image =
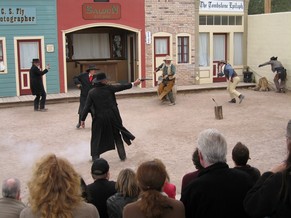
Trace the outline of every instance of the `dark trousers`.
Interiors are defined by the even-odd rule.
[[[113,131],[114,139],[118,154],[120,159],[123,160],[126,158],[126,155],[123,141],[121,137],[121,135],[118,129],[114,128]]]
[[[46,97],[46,93],[44,90],[42,93],[36,94],[36,96],[34,100],[34,109],[36,110],[40,109],[44,109],[45,107]]]

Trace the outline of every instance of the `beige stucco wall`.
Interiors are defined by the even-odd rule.
[[[278,56],[278,60],[282,62],[283,66],[287,69],[287,87],[290,91],[291,87],[291,21],[291,12],[286,12],[282,13],[277,13],[257,15],[252,15],[248,16],[248,34],[247,43],[248,49],[247,60],[247,64],[251,69],[254,73],[257,82],[261,77],[265,76],[273,86],[273,80],[274,74],[271,70],[271,67],[269,66],[258,68],[258,65],[267,61],[273,56]]]

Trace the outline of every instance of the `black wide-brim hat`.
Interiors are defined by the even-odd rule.
[[[87,69],[86,72],[89,72],[91,70],[100,70],[95,66],[97,65],[91,64],[90,64]]]
[[[98,73],[95,78],[94,78],[92,82],[95,83],[101,82],[102,81],[107,80],[106,74],[102,72],[100,73]]]
[[[40,61],[40,59],[36,58],[32,60],[32,63],[39,63]]]

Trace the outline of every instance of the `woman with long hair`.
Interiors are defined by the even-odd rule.
[[[288,154],[286,159],[280,164],[274,167],[269,171],[264,173],[257,182],[254,186],[248,193],[244,201],[244,206],[247,213],[252,217],[269,217],[273,218],[280,217],[291,217],[291,120],[289,120],[287,127],[286,141]]]
[[[135,217],[144,218],[185,218],[185,212],[183,203],[177,200],[172,199],[162,193],[163,187],[167,177],[167,173],[164,167],[159,163],[155,160],[151,161],[147,161],[143,163],[138,167],[137,172],[137,179],[141,192],[139,200],[135,202],[128,204],[124,207],[123,214],[123,218],[137,218]]]
[[[30,207],[23,210],[20,215],[20,218],[71,218],[76,217],[99,218],[99,214],[95,206],[84,202],[84,201],[81,195],[80,181],[80,177],[71,164],[65,159],[57,157],[55,154],[50,154],[43,157],[37,162],[33,171],[32,177],[28,183],[28,187],[30,195],[29,200]]]
[[[124,206],[137,200],[138,198],[139,193],[139,189],[136,178],[136,174],[135,173],[132,169],[127,168],[122,170],[121,170],[118,176],[116,183],[116,187],[117,193],[107,199],[107,210],[109,218],[122,218],[122,214]]]

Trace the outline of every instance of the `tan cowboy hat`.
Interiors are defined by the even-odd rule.
[[[163,62],[164,61],[172,61],[171,57],[168,55],[164,58]]]

